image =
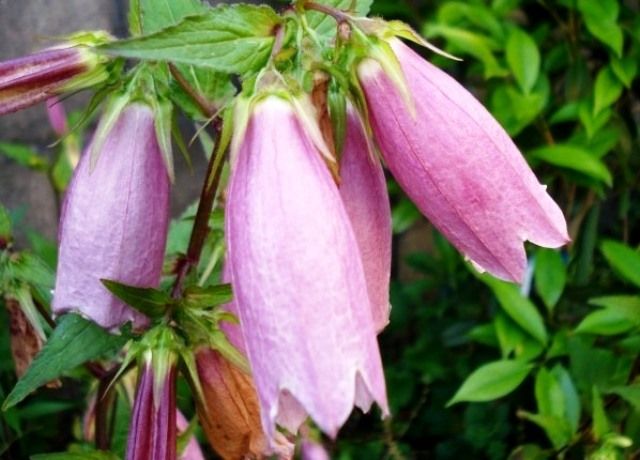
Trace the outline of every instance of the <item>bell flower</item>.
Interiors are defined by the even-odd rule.
[[[247,126],[234,132],[237,149],[233,157],[226,215],[226,237],[234,292],[248,356],[261,407],[262,424],[270,439],[274,438],[276,422],[294,432],[308,413],[328,435],[335,436],[355,405],[366,411],[375,400],[382,409],[384,415],[388,413],[384,380],[363,267],[354,233],[337,188],[314,142],[323,138],[305,115],[306,101],[270,95],[254,103],[246,118]]]
[[[0,63],[0,115],[16,111],[42,101],[53,95],[69,91],[74,91],[94,85],[106,80],[108,73],[105,66],[107,58],[92,51],[91,47],[109,40],[109,35],[99,33],[81,33],[71,37],[68,43],[26,56],[6,61]]]
[[[426,217],[477,267],[505,280],[521,281],[526,271],[526,257],[523,242],[527,240],[544,247],[559,247],[569,241],[565,220],[560,209],[539,182],[506,132],[482,105],[454,79],[425,60],[395,37],[388,41],[392,54],[379,60],[369,58],[362,61],[356,70],[365,96],[373,132],[385,162],[397,181]],[[403,78],[386,70],[399,65]]]
[[[362,260],[376,330],[380,331],[388,324],[390,311],[389,294],[389,285],[391,265],[391,255],[392,235],[390,206],[383,169],[378,158],[371,151],[361,119],[353,107],[349,107],[347,113],[347,122],[345,139],[340,161],[340,193],[356,237]]]
[[[56,314],[72,311],[80,312],[105,328],[115,327],[132,320],[137,327],[147,324],[146,317],[128,306],[110,293],[101,283],[100,279],[110,279],[124,284],[142,287],[157,287],[161,274],[169,217],[169,179],[160,152],[154,126],[154,114],[148,106],[140,103],[131,103],[120,113],[114,126],[106,135],[98,153],[96,164],[92,168],[90,155],[86,152],[82,157],[67,191],[60,222],[58,267],[52,308]]]

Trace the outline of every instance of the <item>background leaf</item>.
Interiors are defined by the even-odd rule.
[[[509,393],[519,386],[529,373],[532,367],[531,365],[521,361],[507,360],[503,360],[486,364],[477,369],[467,378],[451,400],[447,403],[447,407],[458,402],[467,401],[477,402],[494,400]]]
[[[506,46],[506,58],[516,80],[523,91],[528,94],[533,88],[539,75],[540,67],[540,54],[536,43],[527,33],[517,28],[513,28],[509,35]]]
[[[24,376],[18,382],[3,403],[2,409],[5,410],[17,404],[37,388],[59,377],[65,373],[88,361],[108,356],[120,350],[129,339],[126,335],[112,335],[94,323],[76,314],[64,314],[43,348],[38,354]]]

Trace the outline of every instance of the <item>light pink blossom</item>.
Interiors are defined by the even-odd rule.
[[[356,240],[337,188],[327,168],[292,105],[276,96],[270,96],[257,103],[250,116],[233,166],[228,199],[226,231],[233,286],[248,356],[260,401],[262,424],[270,437],[274,436],[276,422],[294,432],[308,413],[323,431],[334,437],[355,406],[367,410],[374,400],[388,414],[382,367],[368,298],[364,272]]]
[[[52,310],[58,314],[70,311],[78,311],[107,329],[114,327],[131,320],[138,326],[146,324],[146,318],[115,297],[103,285],[99,279],[110,279],[121,283],[143,287],[157,287],[161,274],[169,217],[169,180],[159,149],[154,126],[154,114],[148,106],[136,103],[125,108],[112,130],[108,133],[100,151],[95,168],[91,170],[89,154],[83,155],[67,191],[59,229],[59,258]]]
[[[568,242],[566,223],[561,211],[539,182],[506,132],[482,105],[454,79],[425,60],[397,39],[391,39],[390,45],[398,60],[414,107],[408,105],[399,88],[383,70],[378,61],[367,59],[358,66],[358,74],[366,99],[375,138],[387,165],[400,185],[425,215],[459,250],[479,267],[503,279],[520,282],[526,269],[526,256],[522,242],[528,240],[543,247],[558,247]]]

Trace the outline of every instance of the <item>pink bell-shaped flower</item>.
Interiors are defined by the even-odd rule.
[[[379,160],[370,149],[359,114],[350,106],[347,113],[346,135],[340,162],[340,174],[341,178],[340,193],[355,234],[363,264],[376,332],[381,330],[388,324],[390,311],[389,294],[389,286],[391,266],[392,229],[390,206],[383,169]]]
[[[379,61],[367,59],[360,63],[357,72],[365,95],[373,131],[385,162],[398,182],[422,212],[456,247],[478,267],[506,280],[521,281],[525,273],[526,259],[523,243],[526,239],[543,247],[559,247],[569,241],[565,220],[560,209],[539,182],[506,132],[483,106],[465,89],[451,77],[425,60],[396,38],[388,41],[404,75],[404,89],[397,80],[385,72]]]
[[[100,280],[108,279],[140,287],[157,287],[161,274],[169,217],[169,179],[159,148],[154,125],[154,114],[149,106],[134,102],[123,110],[114,126],[106,135],[93,170],[89,153],[83,155],[67,191],[59,229],[59,256],[52,311],[59,314],[69,311],[78,311],[105,328],[115,327],[132,320],[137,327],[146,324],[146,317],[125,304],[106,289]]]
[[[363,267],[354,233],[337,188],[313,141],[322,137],[313,135],[300,112],[301,101],[287,101],[272,95],[257,101],[248,117],[246,129],[236,134],[237,152],[233,160],[227,207],[226,234],[233,287],[249,360],[261,407],[262,423],[267,434],[273,439],[277,422],[292,431],[296,430],[308,413],[325,433],[335,436],[355,405],[366,411],[374,401],[388,414],[384,380]]]

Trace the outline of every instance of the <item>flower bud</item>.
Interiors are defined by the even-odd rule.
[[[390,311],[389,294],[389,283],[390,279],[392,234],[390,206],[383,169],[379,160],[370,149],[361,120],[353,107],[348,107],[346,133],[340,164],[340,173],[342,180],[340,186],[340,193],[356,237],[362,260],[376,331],[380,331],[388,324]]]
[[[536,178],[517,148],[504,130],[485,108],[465,89],[452,78],[423,59],[395,37],[388,42],[389,56],[363,60],[356,69],[365,95],[373,131],[385,162],[400,185],[423,213],[454,245],[478,267],[506,280],[521,281],[525,273],[526,259],[523,243],[526,239],[543,247],[557,247],[569,242],[565,220],[560,209]],[[384,69],[393,68],[399,64],[402,76]]]
[[[66,91],[73,91],[97,84],[105,80],[108,75],[104,65],[107,59],[93,52],[90,47],[86,46],[103,42],[109,38],[100,32],[95,34],[80,34],[65,45],[45,50],[29,55],[0,63],[0,115],[16,111],[42,101],[53,95],[59,94]]]
[[[287,101],[275,96],[267,96],[254,105],[245,130],[233,140],[238,149],[232,168],[226,214],[226,237],[234,292],[248,356],[260,402],[262,423],[269,437],[274,438],[276,422],[294,432],[308,413],[323,431],[334,436],[350,414],[354,404],[366,411],[375,400],[387,414],[385,384],[362,263],[356,240],[337,188],[306,126],[305,114],[297,109],[304,101]]]
[[[172,348],[172,336],[168,330],[157,329],[150,331],[143,341],[148,339],[150,344],[143,352],[141,366],[132,413],[127,446],[126,460],[177,460],[176,377],[176,363],[177,357]]]
[[[100,279],[110,279],[124,284],[142,287],[157,287],[161,274],[169,217],[169,180],[160,152],[154,126],[154,114],[148,106],[135,102],[123,110],[114,126],[106,135],[93,170],[90,156],[85,152],[75,172],[67,193],[62,212],[59,231],[59,253],[57,275],[52,309],[57,314],[76,310],[106,328],[115,327],[132,320],[137,326],[146,325],[146,318],[112,295],[101,283]]]

